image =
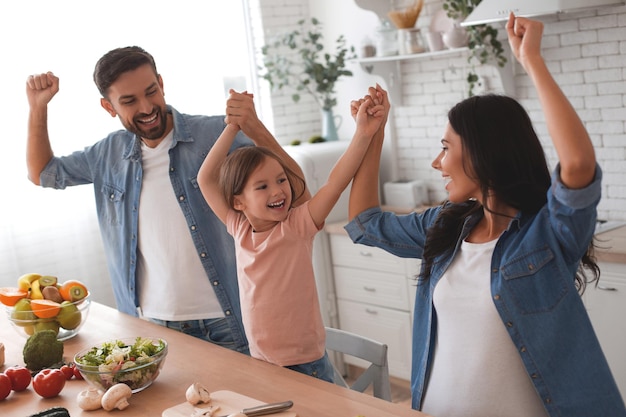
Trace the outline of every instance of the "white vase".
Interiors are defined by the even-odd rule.
[[[460,48],[468,45],[469,39],[469,34],[465,28],[461,26],[459,21],[455,21],[454,25],[448,30],[443,33],[442,36],[443,43],[450,49]]]

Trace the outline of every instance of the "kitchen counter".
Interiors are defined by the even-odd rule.
[[[185,402],[185,391],[193,382],[200,382],[211,392],[229,390],[265,402],[293,401],[294,405],[290,412],[295,412],[300,417],[355,417],[359,415],[370,417],[426,417],[426,415],[402,405],[389,402],[255,359],[210,343],[119,312],[112,308],[93,302],[84,325],[77,336],[64,342],[64,357],[71,360],[76,352],[107,340],[126,337],[147,336],[160,337],[166,340],[169,346],[168,355],[160,375],[152,385],[143,391],[135,394],[129,400],[130,406],[123,411],[112,412],[120,416],[160,416],[164,410]],[[68,409],[72,417],[85,416],[112,416],[108,411],[100,410],[85,412],[76,405],[76,395],[89,386],[84,380],[68,380],[60,396],[45,400],[35,393],[31,384],[27,390],[19,393],[12,392],[4,401],[0,401],[0,413],[5,416],[27,416],[52,407],[60,406]],[[0,319],[0,341],[5,344],[6,360],[3,370],[12,365],[23,364],[22,349],[26,339],[17,335],[4,313]]]
[[[598,262],[604,262],[621,263],[626,264],[626,226],[622,226],[597,234],[596,237],[596,256]],[[330,234],[347,234],[343,227],[345,226],[346,221],[327,224],[324,230]],[[384,210],[388,210],[388,208],[383,208]]]

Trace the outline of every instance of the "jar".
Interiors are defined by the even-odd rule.
[[[421,53],[425,51],[424,43],[422,37],[420,29],[416,28],[409,29],[398,29],[398,49],[400,54],[405,55]]]
[[[373,41],[368,37],[366,37],[362,40],[361,45],[361,52],[360,54],[361,58],[367,58],[376,56],[376,47]]]
[[[376,56],[390,56],[397,55],[398,51],[397,30],[388,24],[384,24],[376,29]]]

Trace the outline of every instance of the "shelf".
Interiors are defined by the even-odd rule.
[[[428,52],[406,55],[396,55],[379,57],[361,58],[357,60],[363,70],[369,74],[373,74],[381,76],[387,83],[387,88],[391,97],[396,100],[398,104],[402,105],[402,77],[400,67],[401,61],[435,59],[458,55],[467,54],[469,50],[466,46],[462,48],[449,49],[433,52]],[[515,88],[512,61],[515,58],[509,57],[504,67],[493,65],[498,71],[502,82],[505,94],[515,97]]]

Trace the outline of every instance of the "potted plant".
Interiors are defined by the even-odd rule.
[[[469,86],[469,95],[472,96],[476,85],[479,79],[474,69],[475,64],[484,64],[493,59],[498,66],[503,67],[507,61],[502,44],[498,39],[498,30],[488,24],[465,27],[469,35],[468,46],[470,53],[467,61],[473,65],[466,78]],[[482,0],[444,0],[443,8],[451,19],[458,20],[462,20],[466,18]]]
[[[298,28],[279,35],[261,49],[264,67],[261,68],[260,76],[269,82],[272,88],[282,89],[290,86],[294,91],[291,97],[294,102],[299,102],[301,93],[311,94],[324,113],[324,122],[330,124],[327,130],[323,130],[323,135],[326,140],[337,140],[332,110],[337,103],[335,85],[339,78],[353,76],[352,72],[346,68],[347,61],[356,58],[355,48],[348,45],[343,35],[337,37],[335,50],[333,54],[324,51],[322,28],[320,21],[314,17],[309,20],[303,19],[298,22]]]

